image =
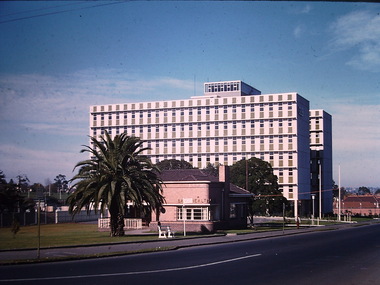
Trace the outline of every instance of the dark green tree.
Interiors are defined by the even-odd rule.
[[[259,214],[260,215],[270,215],[282,213],[283,202],[287,204],[287,200],[283,196],[278,187],[277,177],[273,172],[271,165],[267,162],[257,158],[252,158],[248,160],[241,160],[235,163],[231,168],[230,172],[231,182],[236,185],[245,189],[254,194],[254,196],[251,200],[251,204],[249,210],[251,221],[253,220],[253,215]]]
[[[207,164],[206,168],[203,169],[205,172],[211,175],[218,177],[219,175],[218,165],[217,167],[215,164],[207,163]]]
[[[1,170],[0,172],[0,211],[3,212],[8,212],[10,213],[19,212],[22,204],[24,200],[23,196],[20,195],[20,192],[17,184],[13,183],[13,182],[12,178],[8,184],[5,179],[5,175]]]
[[[358,195],[370,195],[371,193],[370,189],[366,187],[362,186],[360,187],[359,187],[358,191]]]
[[[158,169],[162,171],[162,170],[181,169],[193,169],[193,165],[188,162],[183,160],[169,159],[168,161],[167,159],[159,162],[155,165]]]
[[[28,184],[30,181],[27,176],[28,175],[23,174],[21,175],[19,175],[16,177],[18,182],[17,185],[17,190],[22,193],[26,193],[29,189],[28,190],[29,186]]]
[[[93,206],[96,212],[99,208],[103,212],[108,208],[110,215],[110,220],[111,236],[120,236],[124,235],[124,217],[127,201],[132,201],[137,208],[142,212],[147,208],[150,210],[160,209],[164,201],[162,194],[162,190],[161,181],[158,176],[158,171],[147,157],[141,153],[148,149],[142,147],[143,143],[139,138],[127,136],[125,133],[115,136],[113,140],[106,131],[100,141],[93,137],[91,139],[94,147],[87,146],[80,152],[88,152],[92,158],[77,163],[75,168],[79,168],[79,172],[72,178],[74,191],[69,196],[67,200],[69,207],[69,211],[74,215],[79,213],[83,207],[89,212]]]
[[[58,192],[65,191],[67,190],[68,186],[68,181],[66,180],[66,176],[62,174],[58,174],[54,180],[55,181],[54,183],[57,188]]]

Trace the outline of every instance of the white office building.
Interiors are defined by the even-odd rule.
[[[205,168],[208,163],[230,165],[244,158],[257,157],[271,163],[275,173],[279,179],[280,189],[286,198],[294,202],[294,212],[296,217],[305,204],[309,207],[311,199],[310,159],[311,155],[310,146],[309,121],[309,101],[295,92],[272,94],[263,94],[258,90],[241,81],[205,82],[203,95],[181,100],[161,101],[90,106],[90,136],[100,137],[106,129],[112,136],[123,132],[136,136],[147,142],[145,146],[152,148],[146,154],[150,156],[154,164],[165,159],[175,159],[188,161],[198,168]]]

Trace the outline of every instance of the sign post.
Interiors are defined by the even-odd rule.
[[[183,226],[183,232],[185,237],[186,235],[186,221],[187,215],[185,206],[187,205],[185,204],[189,204],[193,203],[193,199],[191,198],[183,198],[182,210]]]

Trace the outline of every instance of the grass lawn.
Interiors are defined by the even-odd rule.
[[[55,224],[41,225],[41,248],[48,247],[64,246],[83,245],[88,244],[111,243],[147,240],[154,240],[158,238],[157,235],[137,235],[129,236],[127,231],[125,237],[110,237],[108,232],[98,232],[96,224],[64,223],[66,224]],[[11,228],[0,228],[0,250],[17,249],[34,248],[38,247],[38,226],[26,226],[20,228],[19,232],[14,237]]]

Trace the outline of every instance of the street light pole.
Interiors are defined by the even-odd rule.
[[[321,166],[321,162],[319,159],[319,218],[321,221],[322,217],[322,179]]]
[[[340,172],[340,166],[339,164],[338,175],[338,221],[341,221],[341,190],[340,177],[341,179]]]
[[[312,196],[312,223],[314,226],[315,211],[315,207],[314,202],[315,204],[315,194],[310,195]]]

